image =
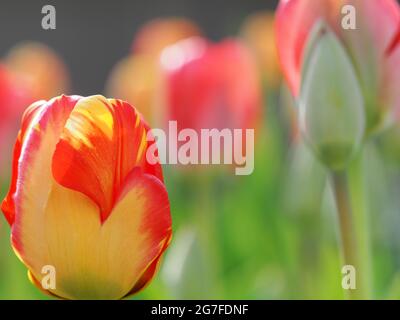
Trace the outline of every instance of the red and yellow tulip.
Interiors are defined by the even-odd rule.
[[[387,113],[395,110],[400,110],[400,97],[398,90],[400,83],[400,42],[396,41],[400,22],[400,11],[398,3],[394,0],[325,0],[321,1],[307,0],[281,0],[277,13],[277,22],[276,26],[278,51],[280,60],[285,76],[294,95],[298,97],[300,92],[302,67],[305,59],[306,45],[317,22],[323,20],[336,35],[352,61],[363,94],[368,132],[379,129],[385,122]],[[351,5],[355,10],[356,29],[343,27],[344,5]]]
[[[40,101],[31,105],[24,114],[20,132],[14,149],[13,175],[10,190],[2,205],[2,209],[11,227],[12,245],[17,255],[28,268],[30,279],[41,288],[44,266],[53,266],[56,271],[56,288],[46,290],[52,295],[67,299],[118,299],[137,292],[147,285],[154,275],[162,255],[171,240],[171,221],[168,195],[164,184],[160,165],[150,165],[146,160],[146,152],[150,145],[145,137],[150,129],[132,106],[119,100],[107,99],[101,96],[82,97],[76,96],[60,96],[47,101]]]

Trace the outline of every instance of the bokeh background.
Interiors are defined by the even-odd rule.
[[[70,70],[72,79],[72,89],[74,93],[84,95],[95,94],[101,92],[111,69],[117,61],[126,55],[130,48],[136,31],[146,22],[154,18],[174,16],[190,18],[199,25],[205,34],[212,39],[217,40],[228,35],[234,35],[238,30],[243,19],[249,14],[258,10],[267,9],[273,9],[278,1],[252,0],[247,1],[233,0],[228,4],[224,0],[208,1],[182,0],[173,0],[163,1],[159,0],[145,1],[123,0],[109,1],[105,0],[65,1],[56,1],[2,0],[0,15],[0,56],[6,54],[8,50],[18,42],[26,40],[33,40],[42,42],[48,45],[60,54]],[[41,8],[46,4],[55,5],[57,12],[57,29],[45,32],[41,27]]]
[[[236,176],[226,171],[208,174],[183,171],[173,166],[164,166],[165,179],[169,193],[174,226],[174,238],[155,280],[136,299],[343,299],[341,261],[332,195],[326,183],[326,172],[310,153],[298,137],[295,105],[290,95],[277,74],[272,81],[260,62],[259,68],[263,94],[262,115],[257,132],[255,170],[251,176]],[[257,0],[205,1],[186,0],[108,1],[103,0],[69,1],[41,1],[1,0],[0,5],[0,61],[10,59],[10,49],[22,41],[36,41],[46,45],[57,53],[66,69],[59,72],[69,78],[66,93],[85,95],[103,93],[115,64],[130,53],[133,40],[143,24],[155,18],[176,16],[188,18],[198,25],[205,36],[215,41],[228,37],[243,37],[243,23],[252,14],[274,10],[278,1]],[[366,149],[369,169],[364,191],[374,195],[369,206],[371,213],[371,274],[374,298],[400,298],[400,278],[399,197],[395,195],[400,189],[400,140],[390,139]],[[26,277],[26,268],[18,261],[9,244],[9,227],[2,216],[0,222],[0,299],[48,299],[31,284]],[[57,30],[46,31],[41,28],[41,7],[46,4],[55,5],[57,12]],[[0,196],[4,196],[7,190],[10,176],[10,163],[3,153]],[[274,43],[273,30],[265,30],[266,37],[258,40]],[[265,57],[273,69],[277,67],[276,57]],[[397,137],[396,132],[388,136]]]

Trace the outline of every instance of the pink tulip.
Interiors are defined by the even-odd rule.
[[[368,131],[372,131],[380,127],[386,118],[388,111],[400,114],[400,94],[398,94],[400,85],[400,49],[399,42],[400,10],[396,0],[281,0],[277,12],[277,42],[280,61],[285,75],[293,94],[298,97],[301,83],[301,71],[305,56],[305,50],[311,31],[319,20],[324,20],[337,35],[353,62],[362,91],[364,99]],[[342,26],[343,18],[347,15],[341,11],[345,5],[352,5],[356,11],[356,29],[349,29]]]

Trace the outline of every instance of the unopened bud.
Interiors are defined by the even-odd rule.
[[[359,82],[356,76],[354,68],[345,50],[333,32],[323,23],[318,23],[315,28],[320,28],[313,31],[308,47],[302,74],[302,83],[300,97],[300,125],[303,135],[321,161],[329,168],[333,170],[340,170],[345,168],[356,150],[360,145],[364,136],[365,124],[364,103]]]

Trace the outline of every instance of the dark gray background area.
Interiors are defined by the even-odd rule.
[[[278,1],[274,0],[116,0],[87,0],[83,1],[71,0],[46,0],[0,0],[0,58],[5,55],[12,46],[23,40],[33,40],[40,41],[52,47],[65,61],[71,74],[72,82],[72,94],[89,95],[102,92],[108,75],[112,67],[119,59],[128,54],[133,37],[137,29],[148,20],[156,17],[181,16],[193,19],[202,29],[207,36],[214,40],[235,34],[244,18],[248,15],[259,10],[274,9]],[[42,16],[41,9],[46,4],[54,5],[56,9],[57,30],[42,30],[41,25]]]

